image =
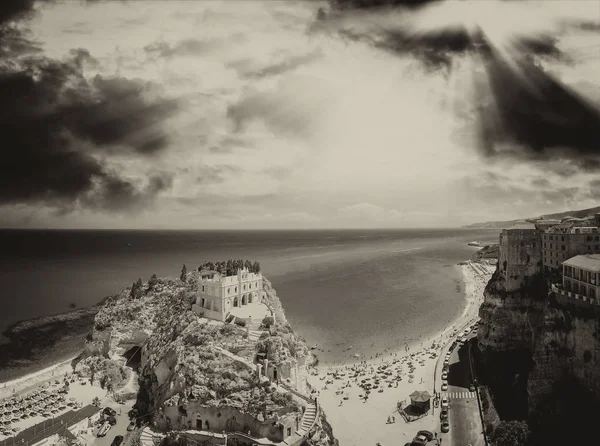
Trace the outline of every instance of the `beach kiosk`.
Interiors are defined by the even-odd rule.
[[[425,413],[430,410],[430,405],[431,395],[426,391],[415,391],[410,394],[412,412],[417,413]]]

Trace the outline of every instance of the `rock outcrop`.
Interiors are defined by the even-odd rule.
[[[501,237],[498,267],[484,291],[485,300],[480,309],[480,326],[478,335],[479,379],[491,392],[496,410],[502,419],[526,419],[533,432],[532,440],[535,445],[569,444],[569,439],[577,428],[582,428],[600,414],[600,316],[597,309],[574,304],[567,298],[550,293],[539,259],[541,245],[535,231],[504,231]]]
[[[487,260],[498,259],[499,255],[499,244],[489,244],[491,245],[486,245],[477,251],[472,255],[471,260],[475,262],[482,260]]]
[[[258,334],[234,324],[208,320],[191,311],[197,288],[195,273],[189,273],[186,282],[179,279],[159,279],[151,285],[145,284],[141,295],[125,290],[108,300],[96,316],[93,330],[86,345],[85,356],[77,367],[81,373],[97,375],[103,382],[115,387],[127,380],[126,369],[134,363],[139,372],[139,389],[136,406],[160,431],[179,430],[249,432],[256,437],[280,441],[297,431],[299,421],[310,407],[303,395],[307,388],[303,371],[310,350],[291,329],[271,283],[265,280],[266,302],[276,316]],[[327,423],[319,418],[304,435],[292,434],[293,438],[324,438],[319,444],[335,444]],[[265,358],[271,369],[276,366],[282,375],[294,377],[278,386],[274,385],[255,361],[256,357]]]

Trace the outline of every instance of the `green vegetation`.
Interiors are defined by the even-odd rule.
[[[252,262],[249,260],[242,260],[244,259],[234,260],[230,259],[226,261],[208,262],[203,263],[198,267],[198,271],[208,270],[211,271],[216,271],[225,276],[232,276],[236,275],[238,270],[245,268],[252,273],[259,273],[261,269],[259,261]]]
[[[181,271],[180,278],[180,279],[182,282],[186,282],[187,280],[187,269],[185,264],[184,263]]]
[[[274,323],[274,318],[271,316],[268,316],[264,317],[260,327],[264,329],[269,329]]]
[[[146,331],[152,330],[155,325],[160,322],[166,313],[175,309],[190,309],[192,304],[195,300],[195,294],[190,287],[192,285],[175,279],[157,279],[152,286],[148,285],[146,294],[143,293],[143,285],[139,279],[128,295],[125,291],[107,300],[104,306],[96,315],[94,326],[97,331],[102,331],[114,326],[118,326],[126,323],[130,327]],[[132,291],[136,297],[132,298]]]
[[[257,353],[262,353],[271,363],[276,365],[290,362],[294,359],[308,354],[307,348],[301,340],[293,333],[288,325],[283,325],[275,324],[266,336],[261,335],[256,346]]]
[[[106,358],[98,356],[90,356],[92,357],[85,358],[78,367],[83,371],[88,373],[93,379],[99,380],[101,387],[109,391],[111,391],[119,388],[126,384],[130,376],[130,370],[122,366],[116,361]]]
[[[143,284],[140,277],[136,282],[133,282],[130,292],[129,296],[133,299],[138,299],[142,297],[143,293]]]
[[[159,282],[156,273],[154,273],[151,277],[148,282],[147,292],[152,291],[158,284]]]

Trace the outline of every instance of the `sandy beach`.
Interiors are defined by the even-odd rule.
[[[71,373],[73,370],[71,364],[75,357],[60,362],[41,370],[13,380],[4,382],[0,382],[0,400],[9,397],[14,393],[18,393],[27,392],[29,388],[35,388],[49,381],[61,378],[66,373]]]
[[[397,410],[397,402],[402,401],[409,402],[409,394],[416,390],[427,390],[432,396],[434,392],[436,364],[442,352],[458,333],[478,319],[478,309],[483,300],[483,290],[496,266],[468,262],[464,265],[460,265],[464,278],[466,305],[460,317],[442,331],[434,334],[421,342],[417,341],[399,347],[396,351],[382,351],[375,358],[361,361],[359,357],[353,365],[326,367],[317,367],[309,378],[309,382],[315,391],[341,446],[375,445],[378,441],[382,446],[401,445],[410,441],[418,430],[425,429],[436,432],[444,439],[443,444],[451,444],[448,434],[440,434],[438,412],[432,413],[416,421],[406,423]],[[359,385],[364,378],[373,383],[379,382],[365,401],[365,393]],[[387,424],[388,417],[396,421]],[[359,377],[350,377],[358,373]]]

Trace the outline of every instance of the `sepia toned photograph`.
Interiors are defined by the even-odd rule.
[[[572,446],[597,443],[600,414],[600,0],[0,0],[0,409],[0,446]]]

